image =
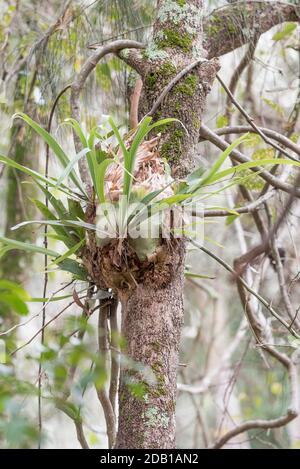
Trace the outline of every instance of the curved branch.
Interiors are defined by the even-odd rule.
[[[288,148],[300,157],[300,147],[291,140],[285,136],[280,133],[268,128],[260,127],[260,130],[268,137],[276,141],[280,144]],[[254,133],[258,133],[253,127],[245,125],[239,125],[241,126],[236,126],[224,127],[214,130],[215,134],[220,136],[222,135],[237,134],[241,134],[249,132]]]
[[[300,190],[296,188],[291,184],[287,183],[276,177],[266,170],[259,166],[248,168],[254,172],[258,172],[260,177],[266,181],[271,185],[276,188],[293,195],[295,197],[300,198]],[[211,130],[203,124],[200,129],[200,135],[204,140],[208,140],[223,151],[228,148],[229,144],[219,137],[215,132]],[[231,157],[239,163],[243,163],[252,161],[247,156],[243,154],[239,151],[235,149],[231,153]]]
[[[240,112],[245,118],[246,120],[251,126],[255,132],[259,134],[262,139],[268,144],[272,146],[281,153],[293,160],[295,160],[291,155],[279,146],[271,141],[256,124],[254,120],[247,112],[239,103],[235,98],[228,87],[225,84],[219,75],[217,73],[216,77],[222,86],[231,101]]]
[[[131,40],[117,40],[96,50],[86,61],[79,72],[75,77],[71,87],[71,116],[80,123],[80,113],[79,98],[87,79],[98,63],[105,55],[112,53],[117,53],[124,49],[141,49],[145,46],[139,42]],[[88,192],[90,192],[91,184],[91,178],[87,167],[86,160],[82,158],[79,161],[79,169],[81,178],[87,188]],[[74,131],[73,135],[75,147],[77,154],[81,149],[80,139]]]
[[[265,420],[260,419],[250,420],[239,425],[226,433],[213,444],[209,449],[219,449],[226,444],[229,440],[238,435],[252,429],[265,429],[278,428],[286,425],[297,417],[299,413],[298,390],[298,385],[297,370],[292,360],[286,355],[277,351],[275,347],[264,343],[261,323],[254,313],[251,305],[245,293],[245,289],[263,303],[271,313],[270,308],[265,304],[265,300],[259,295],[245,282],[244,278],[236,274],[236,269],[234,269],[228,264],[210,251],[192,240],[190,240],[193,244],[214,259],[227,270],[235,275],[236,280],[240,297],[250,324],[256,338],[257,343],[274,358],[280,362],[287,371],[290,383],[290,403],[288,408],[286,414],[275,419]],[[276,318],[283,324],[284,322],[280,316]]]
[[[250,420],[238,425],[233,429],[227,432],[212,445],[209,449],[219,449],[227,443],[232,438],[240,434],[253,429],[267,429],[278,428],[286,425],[293,420],[299,415],[298,386],[297,370],[292,360],[286,355],[280,352],[273,346],[263,343],[261,323],[255,315],[252,308],[251,304],[246,296],[241,277],[236,277],[237,285],[240,298],[245,310],[247,317],[255,335],[257,343],[274,358],[280,362],[287,371],[290,384],[290,403],[285,415],[279,417],[275,419],[265,420],[260,419]]]
[[[255,36],[258,36],[266,32],[274,26],[287,21],[300,21],[300,5],[293,5],[277,1],[265,1],[255,1],[237,2],[215,10],[206,19],[203,26],[204,30],[204,47],[208,53],[208,58],[217,57],[223,55],[236,49],[247,43],[254,41]]]
[[[105,417],[109,448],[110,449],[114,447],[116,436],[116,420],[112,404],[109,398],[108,392],[103,384],[100,387],[96,385],[96,390],[99,401],[101,404]],[[108,330],[108,317],[110,305],[108,305],[99,312],[98,327],[98,341],[99,351],[103,360],[104,369],[107,373],[107,362],[109,359]]]
[[[256,419],[258,420],[250,420],[244,423],[239,425],[233,429],[228,432],[210,447],[210,449],[219,449],[226,444],[229,440],[238,435],[247,431],[254,429],[267,429],[278,428],[286,425],[297,417],[298,413],[296,409],[289,408],[286,414],[276,419],[268,420]],[[296,372],[295,366],[290,362],[289,370],[289,374],[291,385],[292,387],[292,381],[294,388],[297,383],[295,378]],[[280,353],[272,349],[271,349],[273,354],[273,352]]]
[[[274,189],[265,194],[261,197],[245,206],[236,208],[233,209],[235,213],[242,214],[252,213],[255,211],[262,205],[266,203],[269,199],[273,197],[275,193]],[[204,210],[202,217],[222,217],[229,216],[231,211],[219,209],[213,209],[209,210]],[[193,212],[193,216],[197,216],[197,212]]]
[[[247,67],[253,58],[258,41],[254,37],[254,41],[250,43],[248,49],[235,70],[232,76],[228,87],[233,96],[234,95],[238,84],[239,79],[244,71]],[[231,125],[230,119],[231,115],[230,111],[231,105],[231,98],[227,95],[225,115],[228,117],[228,121]]]
[[[239,273],[239,268],[235,262],[234,268],[225,261],[209,250],[192,239],[190,237],[189,241],[196,247],[215,260],[221,265],[229,272],[232,274],[235,279],[239,282],[243,289],[245,289],[252,295],[269,311],[271,315],[289,331],[294,337],[300,339],[300,335],[293,329],[290,326],[273,307],[270,302],[269,302],[251,287],[244,279]]]

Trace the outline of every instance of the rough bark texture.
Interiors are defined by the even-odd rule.
[[[287,21],[300,21],[300,3],[299,1],[293,5],[278,1],[250,1],[240,1],[217,9],[209,16],[205,19],[203,27],[204,33],[204,46],[208,54],[208,58],[217,57],[227,53],[245,44],[250,42],[276,25],[280,24]]]
[[[175,423],[176,381],[178,362],[178,353],[180,338],[180,332],[183,321],[182,291],[183,287],[183,267],[184,259],[182,242],[180,243],[172,254],[172,262],[178,267],[171,279],[165,286],[152,284],[148,281],[144,284],[140,284],[130,296],[123,302],[122,321],[122,334],[126,341],[126,360],[122,370],[119,400],[119,427],[116,448],[171,448],[175,447]]]
[[[173,244],[168,256],[158,258],[154,271],[169,273],[166,275],[144,276],[140,281],[137,277],[138,286],[130,292],[124,295],[119,291],[123,305],[122,334],[126,341],[126,359],[121,372],[119,404],[119,425],[116,448],[175,448],[175,423],[176,381],[181,327],[183,322],[183,298],[184,243],[181,239],[177,244]],[[125,58],[141,75],[143,82],[143,91],[140,102],[139,114],[140,118],[148,112],[167,84],[190,63],[206,55],[202,48],[202,0],[177,1],[158,1],[158,14],[154,29],[153,41],[141,56],[131,52]],[[182,122],[158,130],[161,134],[160,154],[168,160],[175,178],[186,176],[194,167],[195,146],[198,142],[201,116],[206,100],[219,66],[217,60],[205,61],[183,77],[168,93],[154,118],[175,117]],[[163,250],[170,249],[165,244]]]

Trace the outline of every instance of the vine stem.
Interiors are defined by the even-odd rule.
[[[42,425],[42,398],[41,394],[42,386],[42,365],[39,361],[38,374],[38,449],[41,449]],[[68,84],[57,96],[52,106],[50,113],[46,130],[50,133],[55,110],[59,100],[64,93],[72,86]],[[46,308],[48,302],[43,300],[42,311],[41,340],[41,345],[44,346],[45,336]],[[44,260],[44,272],[43,295],[44,300],[47,296],[48,276],[47,267],[48,261],[48,257],[45,253]],[[46,151],[45,168],[44,174],[47,179],[48,177],[49,170],[49,166],[50,148],[47,142],[45,147]],[[44,239],[43,243],[45,248],[48,249],[48,240],[47,236],[48,232],[48,226],[49,225],[45,224],[44,231]],[[45,196],[45,204],[48,209],[49,204],[47,196]],[[46,183],[45,187],[48,191],[48,184]]]

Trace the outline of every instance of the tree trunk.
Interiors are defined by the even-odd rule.
[[[146,262],[140,262],[134,249],[125,240],[120,255],[120,244],[117,240],[102,248],[92,243],[86,249],[84,256],[86,268],[97,285],[112,289],[122,302],[122,337],[127,341],[122,357],[119,399],[118,432],[115,448],[173,448],[175,444],[175,419],[176,385],[180,332],[183,321],[183,283],[185,250],[183,238],[162,241],[153,254]],[[202,22],[201,18],[202,0],[168,1],[159,0],[157,19],[154,26],[153,40],[144,52],[128,51],[121,57],[139,73],[143,82],[143,88],[139,106],[139,118],[148,113],[165,88],[175,78],[174,83],[153,115],[154,120],[166,117],[175,117],[177,121],[156,131],[160,134],[159,154],[169,162],[174,180],[183,178],[195,167],[195,148],[198,143],[203,108],[219,66],[217,59],[205,60],[205,52],[202,48]],[[195,64],[192,69],[188,68],[191,63]]]
[[[122,365],[119,406],[119,424],[116,448],[175,448],[175,422],[176,382],[181,328],[183,321],[183,276],[184,268],[183,241],[181,240],[173,251],[171,262],[167,255],[158,269],[165,269],[168,264],[172,265],[172,275],[167,282],[161,284],[154,279],[140,283],[123,302],[122,335],[126,341],[127,347],[125,351],[126,363]],[[175,117],[180,121],[161,130],[160,155],[168,160],[174,178],[184,178],[194,167],[195,146],[198,142],[201,117],[206,99],[219,66],[217,60],[205,61],[205,52],[202,47],[202,25],[200,12],[202,7],[202,0],[190,0],[183,2],[159,0],[157,19],[154,26],[153,42],[146,50],[142,60],[136,62],[134,53],[131,65],[138,69],[143,81],[143,87],[139,109],[140,119],[149,111],[164,89],[176,75],[188,65],[199,60],[199,64],[170,89],[154,116],[155,120],[166,117]],[[154,383],[149,383],[149,376],[152,372]],[[131,58],[130,52],[126,59],[130,64]]]
[[[122,368],[119,398],[119,425],[116,448],[175,448],[175,420],[176,386],[180,332],[183,321],[183,284],[184,248],[180,242],[181,246],[177,246],[176,252],[172,252],[172,260],[178,266],[167,285],[160,285],[154,280],[140,284],[130,296],[123,301],[122,322],[122,336],[126,340],[125,361]]]

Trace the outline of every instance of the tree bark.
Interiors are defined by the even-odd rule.
[[[154,282],[149,281],[139,285],[131,295],[123,302],[122,321],[122,335],[126,342],[125,355],[125,361],[122,366],[119,399],[119,425],[116,448],[175,448],[175,423],[176,383],[180,337],[180,333],[183,322],[183,300],[182,296],[183,286],[184,247],[181,242],[172,254],[172,259],[177,265],[176,271],[167,285],[158,285]]]
[[[238,2],[215,11],[202,25],[203,0],[157,0],[158,13],[153,30],[153,38],[141,53],[142,45],[128,45],[134,49],[123,51],[125,41],[116,41],[115,45],[103,47],[98,53],[87,61],[72,88],[72,101],[73,117],[77,117],[78,97],[87,77],[101,57],[110,52],[116,53],[140,75],[143,85],[139,108],[139,119],[150,112],[154,103],[161,103],[152,116],[154,120],[171,117],[177,118],[177,122],[158,130],[160,134],[159,153],[170,165],[174,179],[182,179],[193,169],[201,125],[202,112],[219,66],[217,57],[253,40],[260,34],[283,21],[299,21],[299,5],[286,5],[281,2]],[[124,242],[121,253],[119,240],[115,240],[103,248],[97,246],[91,237],[82,255],[86,268],[97,286],[112,289],[122,302],[122,335],[126,343],[122,354],[119,399],[118,428],[116,448],[173,448],[175,444],[175,417],[176,383],[181,326],[183,322],[184,240],[168,243],[162,242],[154,256],[142,263],[128,243]],[[172,85],[161,102],[161,94],[172,81]],[[95,215],[93,206],[91,212],[92,222]],[[187,68],[193,63],[197,64],[193,69]],[[85,175],[81,169],[83,181]]]
[[[175,429],[176,383],[181,326],[183,321],[184,240],[180,239],[176,244],[172,243],[171,253],[155,265],[155,270],[169,272],[162,282],[161,274],[152,278],[148,276],[128,295],[122,298],[122,292],[119,292],[123,306],[122,321],[122,336],[126,339],[125,360],[122,364],[119,400],[119,424],[116,448],[159,448],[163,449],[175,447]],[[172,87],[153,118],[176,117],[181,122],[161,129],[160,155],[167,159],[175,178],[184,177],[194,168],[195,147],[198,141],[202,113],[206,99],[219,66],[217,60],[205,61],[205,52],[202,48],[202,25],[201,18],[202,0],[190,0],[183,2],[159,0],[157,19],[154,26],[152,45],[146,50],[142,61],[136,62],[136,54],[127,55],[127,59],[139,72],[143,81],[143,89],[140,101],[139,113],[140,119],[149,111],[164,89],[175,76],[189,64],[203,57],[203,62]],[[163,244],[163,249],[168,250],[167,244]]]

